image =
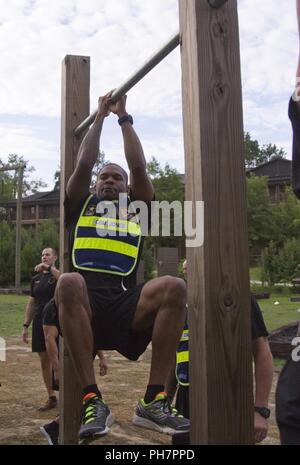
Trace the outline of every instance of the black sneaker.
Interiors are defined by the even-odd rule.
[[[48,443],[51,445],[57,445],[60,443],[58,442],[59,436],[59,424],[55,421],[53,421],[40,427],[41,432],[44,434],[47,439]]]
[[[189,431],[190,427],[190,421],[182,416],[178,414],[177,410],[171,407],[169,400],[166,393],[163,392],[158,394],[152,402],[147,405],[142,398],[136,408],[135,414],[133,418],[133,423],[138,426],[158,431],[163,433],[172,435]]]
[[[83,404],[81,418],[81,426],[79,432],[79,439],[82,441],[104,435],[109,432],[109,427],[114,423],[114,418],[109,409],[107,405],[95,394],[90,394],[85,397]]]

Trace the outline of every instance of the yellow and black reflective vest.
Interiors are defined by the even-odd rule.
[[[177,351],[176,356],[176,377],[179,384],[185,386],[189,386],[189,331],[187,321],[186,321]]]
[[[102,213],[97,213],[97,207],[99,200],[95,195],[91,194],[86,201],[83,207],[76,226],[72,254],[72,259],[74,267],[78,269],[113,274],[115,275],[126,276],[132,273],[137,263],[141,241],[141,228],[134,215],[131,221],[127,219],[121,219],[118,209],[118,202],[113,202],[116,207],[117,215],[110,217]]]

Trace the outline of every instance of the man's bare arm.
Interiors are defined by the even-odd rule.
[[[255,367],[255,396],[254,405],[260,407],[268,407],[269,397],[272,385],[274,367],[273,369],[273,359],[268,340],[264,337],[259,337],[253,340],[253,355]],[[254,417],[255,439],[256,443],[260,442],[266,437],[268,429],[268,423],[266,419],[262,417],[259,413],[255,413]]]
[[[150,203],[154,196],[154,189],[151,181],[146,171],[146,161],[141,143],[133,127],[129,121],[125,121],[121,126],[122,130],[124,149],[126,159],[130,173],[130,181],[132,192],[134,199]],[[126,96],[123,96],[116,104],[110,105],[110,110],[120,118],[127,115],[126,106]]]
[[[88,194],[91,182],[92,171],[98,157],[100,145],[100,139],[104,118],[109,115],[108,103],[108,99],[111,94],[111,92],[103,97],[99,98],[97,115],[93,124],[87,133],[82,142],[79,149],[75,170],[69,180],[66,191],[72,205],[76,208]]]
[[[30,298],[26,306],[25,311],[24,323],[27,327],[23,326],[22,338],[23,342],[28,343],[28,328],[30,325],[34,317],[35,307],[35,301],[34,297],[30,297]]]

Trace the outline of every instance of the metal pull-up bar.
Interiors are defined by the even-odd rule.
[[[179,45],[180,41],[180,34],[178,33],[170,39],[166,45],[157,52],[136,72],[130,77],[121,85],[116,89],[114,90],[110,100],[114,104],[120,97],[124,95],[137,83],[168,55]],[[75,135],[79,135],[82,131],[92,124],[96,117],[97,111],[95,111],[76,127],[74,131]]]
[[[149,59],[145,62],[143,66],[116,89],[114,90],[110,99],[111,103],[114,103],[129,91],[136,84],[167,56],[180,44],[180,34],[178,33],[171,38],[168,42]],[[90,115],[75,128],[74,133],[77,136],[94,122],[97,112],[97,110]],[[207,0],[209,5],[213,8],[220,8],[228,0]]]

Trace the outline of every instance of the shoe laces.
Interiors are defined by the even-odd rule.
[[[96,397],[91,398],[84,402],[83,411],[83,424],[85,424],[89,423],[95,419],[97,415],[97,405],[100,399],[99,398],[95,396]]]
[[[173,407],[172,406],[170,400],[166,394],[164,393],[159,393],[156,398],[155,400],[162,403],[162,409],[164,413],[169,414],[173,416],[177,416],[180,417],[183,416],[179,414],[177,410]]]

